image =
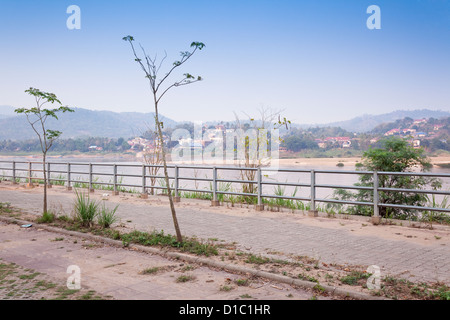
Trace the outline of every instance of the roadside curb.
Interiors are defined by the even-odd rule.
[[[127,248],[141,251],[152,254],[156,254],[166,258],[176,259],[191,263],[196,263],[218,268],[222,270],[234,273],[238,273],[249,274],[256,277],[260,277],[277,282],[301,287],[305,289],[311,289],[318,288],[330,294],[361,300],[392,300],[387,298],[375,296],[360,292],[352,291],[336,287],[321,284],[272,273],[248,268],[218,261],[214,261],[206,258],[193,256],[185,253],[171,252],[156,248],[133,244],[129,244]],[[101,236],[58,228],[43,224],[38,224],[37,228],[56,233],[85,239],[110,245],[115,247],[124,248],[123,242],[119,240],[115,240]],[[24,225],[33,223],[28,221],[10,217],[0,216],[0,221],[12,224]]]

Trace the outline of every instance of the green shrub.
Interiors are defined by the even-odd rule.
[[[55,219],[56,217],[54,213],[47,211],[46,212],[45,211],[41,217],[37,219],[38,223],[52,223]]]
[[[119,219],[115,216],[115,214],[119,206],[118,204],[114,209],[107,209],[104,203],[103,206],[101,210],[98,214],[98,224],[104,228],[108,228]]]
[[[75,215],[76,219],[80,221],[84,226],[91,226],[95,219],[98,214],[99,203],[91,200],[88,194],[83,193],[79,193],[76,190],[76,199],[74,207],[75,211]]]

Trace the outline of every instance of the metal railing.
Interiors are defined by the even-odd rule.
[[[445,212],[450,214],[450,208],[417,206],[383,203],[379,201],[381,192],[400,192],[417,193],[450,196],[450,191],[413,189],[386,188],[379,186],[379,177],[383,175],[414,176],[445,178],[450,178],[450,174],[403,172],[340,171],[326,170],[288,169],[284,168],[275,169],[263,168],[212,166],[182,165],[167,165],[173,174],[168,178],[172,181],[171,188],[175,197],[179,197],[181,192],[199,192],[211,194],[212,199],[216,204],[219,194],[252,197],[256,198],[255,204],[263,207],[263,199],[270,198],[303,201],[309,201],[309,211],[317,211],[317,202],[350,205],[368,206],[373,207],[373,217],[379,217],[379,211],[381,207]],[[46,162],[46,170],[49,183],[57,181],[70,189],[74,183],[83,184],[93,191],[93,185],[107,185],[115,194],[122,187],[138,188],[142,194],[147,194],[149,189],[157,189],[168,190],[165,185],[148,184],[148,179],[163,179],[164,176],[147,174],[147,168],[154,167],[162,168],[163,165],[107,163],[91,163],[73,162],[69,163],[55,162]],[[0,161],[0,178],[5,179],[10,178],[14,183],[19,179],[25,179],[29,182],[41,179],[32,173],[43,173],[42,162],[22,161]],[[325,184],[320,184],[315,181],[318,174],[372,175],[373,186]],[[318,198],[316,194],[318,188],[332,189],[365,190],[373,193],[373,201],[356,201],[325,198]],[[263,186],[276,186],[307,187],[310,191],[309,196],[289,196],[272,194],[263,192]],[[294,174],[305,174],[310,177],[304,183],[271,181],[264,180],[263,172],[271,171]],[[251,184],[256,186],[254,193],[219,190],[218,183],[226,183]],[[253,172],[254,180],[236,179],[220,179],[217,172],[225,170],[239,172]],[[211,178],[200,178],[193,175],[187,176],[180,176],[180,169],[191,170],[206,170],[212,173]],[[180,187],[180,181],[210,182],[210,189],[204,189]],[[118,181],[124,178],[131,178],[138,179],[139,183]],[[98,177],[111,177],[110,182],[98,181]],[[129,173],[119,172],[119,168],[128,168]],[[50,177],[54,174],[65,174],[65,177]],[[73,170],[75,167],[84,167],[85,170]],[[94,168],[102,168],[103,172],[95,171]],[[25,176],[17,174],[21,172],[26,172]],[[79,180],[82,176],[87,177],[86,180]],[[78,175],[78,179],[73,179],[74,175]],[[39,165],[39,170],[35,167]]]

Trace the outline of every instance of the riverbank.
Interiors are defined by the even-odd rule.
[[[361,162],[361,157],[350,157],[328,158],[309,158],[297,157],[295,158],[284,158],[278,160],[278,165],[282,167],[310,166],[325,167],[337,166],[340,162],[344,166],[352,167]],[[91,159],[98,162],[109,161],[119,161],[142,162],[142,158],[138,157],[134,154],[129,153],[125,154],[121,153],[104,153],[106,154],[84,153],[82,154],[78,153],[77,154],[59,155],[51,155],[47,157],[47,161],[63,161],[67,159]],[[0,155],[0,160],[23,159],[26,161],[39,161],[42,157],[39,155]],[[437,156],[435,157],[429,157],[432,164],[439,167],[446,168],[450,167],[450,156]],[[209,163],[206,161],[202,161],[198,162],[185,162],[182,164],[215,165],[222,165],[219,163]]]
[[[361,162],[361,157],[349,157],[347,158],[302,158],[284,159],[280,159],[279,162],[280,166],[287,166],[291,167],[300,166],[335,166],[339,163],[341,163],[345,166],[355,166],[356,164]],[[437,157],[429,157],[431,163],[436,166],[444,165],[450,165],[450,156],[439,156]]]

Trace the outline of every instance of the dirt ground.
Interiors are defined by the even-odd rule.
[[[0,299],[27,300],[54,299],[123,299],[127,300],[142,299],[169,300],[185,299],[202,300],[206,299],[221,300],[257,300],[261,299],[268,300],[295,299],[306,300],[318,296],[312,291],[260,278],[254,278],[244,274],[236,274],[198,264],[187,263],[182,261],[169,259],[139,251],[113,247],[99,243],[80,239],[46,231],[38,227],[24,228],[18,225],[0,222],[0,247],[1,251],[0,270]],[[66,271],[70,265],[78,265],[81,271],[81,290],[69,290],[66,286],[66,282],[70,275]],[[320,299],[331,299],[328,297],[320,297]]]

